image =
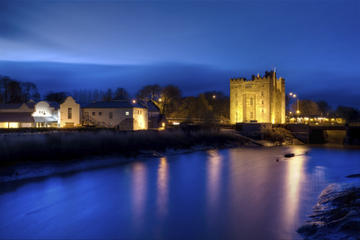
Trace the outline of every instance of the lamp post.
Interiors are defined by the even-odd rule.
[[[296,94],[292,92],[290,92],[289,95],[291,97],[295,99],[296,99],[296,114],[300,114],[299,105],[299,100],[297,94]]]

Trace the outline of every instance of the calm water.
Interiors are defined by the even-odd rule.
[[[330,183],[348,181],[360,181],[345,179],[346,175],[360,172],[360,151],[296,147],[282,148],[216,150],[171,156],[112,167],[53,177],[16,186],[12,184],[1,184],[0,207],[0,239],[35,239],[65,238],[78,239],[216,239],[300,239],[295,231],[304,221],[314,205],[321,190]],[[290,159],[282,159],[283,153],[294,152],[298,155]]]

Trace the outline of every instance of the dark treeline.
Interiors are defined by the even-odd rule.
[[[171,85],[163,87],[156,85],[148,85],[139,90],[136,95],[136,98],[140,101],[146,102],[152,100],[160,109],[161,113],[165,115],[168,118],[176,118],[188,120],[197,119],[205,120],[209,121],[214,120],[222,120],[226,121],[229,117],[230,102],[229,97],[220,92],[215,91],[202,93],[196,96],[183,97],[180,90],[177,86]]]
[[[40,99],[40,95],[35,84],[30,82],[21,82],[6,76],[1,76],[0,74],[0,104],[19,103],[21,103],[26,102],[30,100],[39,101]]]
[[[152,85],[146,85],[137,92],[134,97],[138,103],[142,103],[146,104],[149,100],[159,107],[161,113],[165,115],[168,118],[175,118],[188,119],[190,122],[192,119],[213,120],[211,119],[222,120],[229,119],[229,97],[220,92],[215,91],[202,93],[197,96],[183,97],[179,87],[172,85],[162,86],[156,84]],[[131,97],[125,88],[116,88],[115,90],[109,89],[105,91],[101,90],[79,90],[73,91],[72,96],[80,103],[84,104],[98,101],[129,100]],[[50,101],[56,101],[67,95],[63,92],[56,93],[51,93],[46,96],[46,99]]]

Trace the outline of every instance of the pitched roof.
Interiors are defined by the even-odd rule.
[[[114,101],[106,102],[104,101],[91,103],[84,106],[83,108],[145,108],[145,107],[139,104],[133,104],[126,100],[123,100],[119,101]]]
[[[33,109],[35,104],[32,102],[27,102],[25,103],[6,104],[0,104],[0,109],[7,110],[11,110],[11,109],[15,110],[19,108],[24,104],[28,107],[28,108]]]
[[[0,115],[0,122],[34,122],[34,118],[32,117],[30,111],[29,113],[25,112],[1,112]]]
[[[23,104],[19,103],[21,104],[0,104],[0,109],[17,109]]]

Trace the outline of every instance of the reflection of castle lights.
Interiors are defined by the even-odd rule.
[[[165,215],[167,213],[168,199],[168,177],[169,179],[168,172],[168,165],[167,160],[165,157],[161,157],[158,169],[157,184],[157,205],[158,213],[160,217]]]
[[[285,195],[286,199],[285,200],[285,205],[284,209],[286,214],[285,215],[286,221],[289,223],[294,223],[296,220],[296,216],[295,214],[299,208],[300,198],[301,183],[304,177],[304,164],[306,160],[304,153],[307,150],[303,148],[294,148],[293,150],[295,157],[290,159],[287,161],[286,178],[287,186],[286,184]]]
[[[134,214],[133,214],[135,222],[138,224],[142,221],[143,211],[144,213],[144,207],[146,195],[146,169],[144,163],[137,162],[139,163],[135,163],[133,168],[132,195],[133,210]]]
[[[221,169],[222,159],[217,150],[210,150],[209,152],[208,150],[207,171],[207,193],[208,209],[210,210],[217,204],[219,197],[220,185],[221,181]]]

